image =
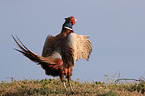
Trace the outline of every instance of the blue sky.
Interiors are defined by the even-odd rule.
[[[64,18],[70,16],[75,16],[77,19],[76,25],[73,26],[74,32],[78,34],[85,35],[89,35],[91,41],[93,45],[93,51],[88,62],[84,59],[77,61],[74,69],[72,79],[76,80],[78,77],[81,80],[86,80],[93,81],[91,80],[100,81],[104,81],[104,74],[110,73],[112,77],[116,72],[117,74],[120,72],[122,78],[131,78],[138,79],[142,76],[145,76],[145,71],[144,67],[145,63],[145,1],[143,0],[70,0],[52,0],[54,1],[46,0],[0,0],[0,44],[1,48],[0,53],[1,53],[0,58],[1,61],[0,66],[0,81],[5,80],[10,81],[9,77],[14,77],[14,79],[21,79],[25,78],[30,79],[37,79],[50,78],[50,76],[47,76],[42,68],[25,57],[21,54],[15,51],[13,48],[18,48],[11,36],[11,34],[16,35],[20,38],[23,43],[32,51],[40,55],[41,55],[42,50],[45,39],[50,34],[54,36],[60,33],[62,25],[64,22]]]

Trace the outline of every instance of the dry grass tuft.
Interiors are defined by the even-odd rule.
[[[28,95],[26,96],[33,95],[39,95],[60,96],[71,95],[73,96],[73,94],[70,93],[72,92],[66,92],[64,87],[60,80],[61,79],[42,79],[41,81],[37,80],[28,80],[26,79],[22,81],[20,80],[15,80],[12,78],[11,82],[7,83],[4,82],[6,81],[2,81],[2,82],[0,85],[0,95],[5,96],[15,96]],[[106,83],[104,82],[94,81],[90,83],[91,82],[86,82],[86,81],[82,83],[79,79],[76,81],[72,81],[72,85],[76,94],[74,95],[84,96],[84,95],[87,96],[121,96],[119,95],[126,96],[135,96],[137,95],[142,96],[144,93],[144,87],[145,83],[141,83],[139,84],[136,82],[132,83],[126,82],[110,82]],[[67,85],[68,87],[68,84]]]

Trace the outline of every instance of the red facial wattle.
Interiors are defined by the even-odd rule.
[[[71,20],[73,25],[74,25],[76,20],[73,15],[72,18],[69,20]]]

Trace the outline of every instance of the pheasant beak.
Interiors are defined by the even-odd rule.
[[[77,21],[77,19],[74,20]]]

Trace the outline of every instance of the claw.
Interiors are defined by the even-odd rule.
[[[72,94],[77,94],[73,91],[71,91]]]

